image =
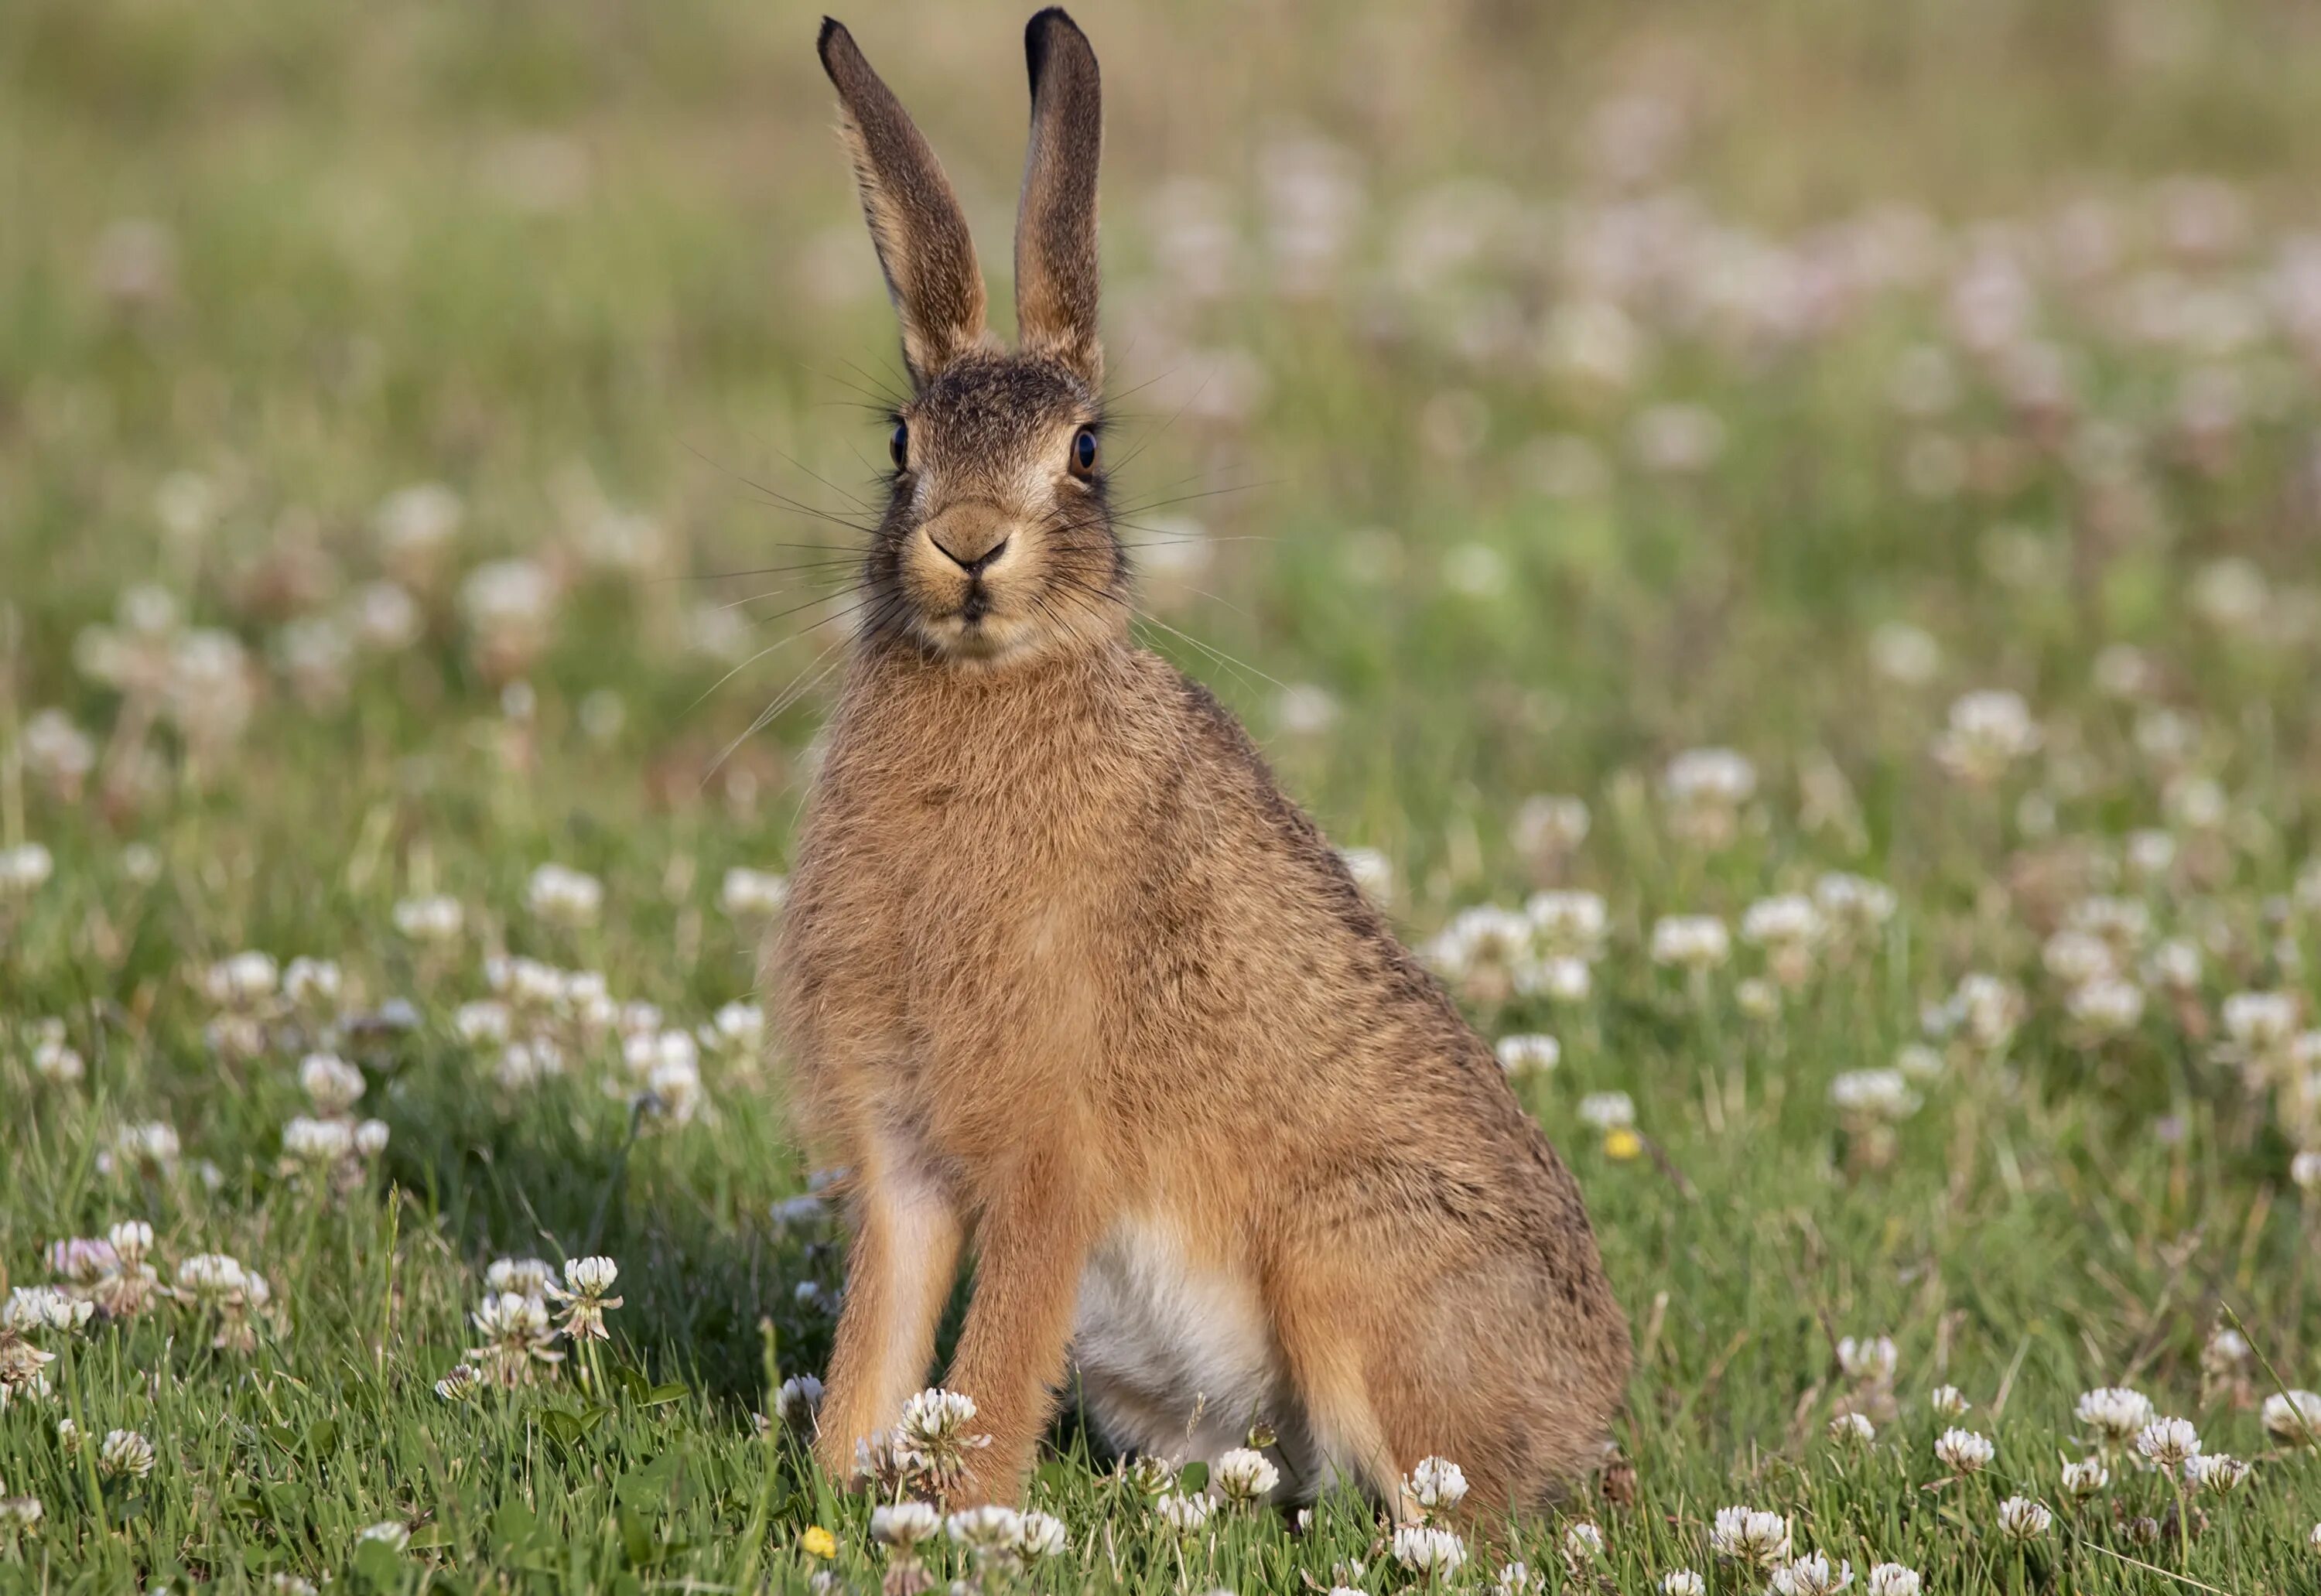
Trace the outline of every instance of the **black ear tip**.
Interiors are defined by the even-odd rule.
[[[834,18],[826,15],[822,19],[817,38],[817,53],[827,72],[831,68],[833,47],[841,42],[851,45],[851,35],[845,26]]]
[[[1082,51],[1093,60],[1093,51],[1083,32],[1061,6],[1049,6],[1035,14],[1027,23],[1025,32],[1025,53],[1031,86],[1036,95],[1051,50],[1062,39],[1077,40]]]

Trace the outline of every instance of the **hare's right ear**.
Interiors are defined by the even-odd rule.
[[[860,199],[892,301],[901,322],[904,356],[915,385],[922,389],[959,356],[984,342],[987,295],[964,214],[929,145],[890,90],[873,71],[842,23],[825,17],[817,41],[819,56],[842,103],[841,130],[852,158]]]

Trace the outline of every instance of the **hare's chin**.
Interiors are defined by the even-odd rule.
[[[1036,630],[1017,618],[988,611],[981,618],[970,622],[957,613],[936,616],[921,616],[915,626],[921,637],[942,657],[965,664],[986,666],[1001,663],[1028,652],[1037,643]]]

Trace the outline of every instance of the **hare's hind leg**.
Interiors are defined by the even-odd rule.
[[[1399,1458],[1374,1398],[1372,1373],[1378,1340],[1369,1293],[1353,1287],[1350,1278],[1309,1255],[1283,1263],[1268,1273],[1267,1292],[1276,1331],[1297,1396],[1310,1478],[1301,1494],[1310,1495],[1339,1483],[1350,1483],[1391,1511],[1397,1523],[1412,1521],[1416,1512],[1403,1488],[1403,1469],[1415,1458]]]
[[[824,1470],[843,1481],[852,1471],[857,1442],[894,1427],[903,1403],[924,1382],[933,1354],[936,1329],[958,1267],[961,1226],[952,1202],[910,1150],[875,1135],[859,1176],[860,1184],[851,1205],[857,1232],[849,1254],[846,1287],[814,1451]]]

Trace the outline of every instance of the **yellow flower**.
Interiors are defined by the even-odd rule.
[[[1643,1151],[1643,1143],[1637,1133],[1627,1126],[1616,1126],[1608,1131],[1605,1136],[1604,1152],[1613,1159],[1625,1161],[1638,1157]]]
[[[806,1528],[800,1536],[798,1544],[801,1550],[810,1556],[825,1560],[834,1557],[837,1548],[835,1539],[831,1531],[818,1525],[814,1525]]]

